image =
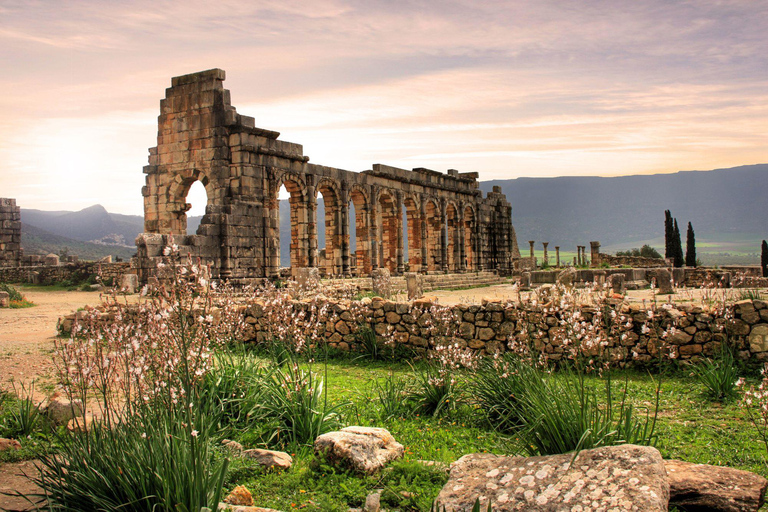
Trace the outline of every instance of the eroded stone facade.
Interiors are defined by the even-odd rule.
[[[254,118],[240,115],[230,103],[230,92],[223,87],[224,70],[215,69],[172,79],[172,87],[166,90],[158,120],[158,145],[150,150],[149,165],[145,167],[146,184],[143,190],[146,231],[137,238],[138,255],[134,263],[143,282],[150,276],[171,233],[182,251],[211,264],[214,277],[235,280],[278,277],[280,261],[278,192],[283,185],[290,195],[291,247],[291,268],[294,275],[303,267],[318,267],[327,275],[368,275],[377,268],[385,268],[395,275],[408,271],[426,273],[492,270],[509,275],[519,254],[511,219],[511,207],[498,187],[484,197],[478,186],[478,174],[449,170],[447,174],[421,168],[406,170],[378,164],[360,173],[310,163],[300,144],[278,140],[279,133],[255,127]],[[204,184],[208,198],[207,210],[196,235],[186,236],[187,193],[195,180]],[[318,248],[317,222],[325,222],[325,247]],[[324,196],[325,219],[317,219],[317,194]],[[350,252],[350,222],[356,226],[356,251]],[[404,231],[408,230],[408,265],[404,260]],[[355,217],[350,219],[350,204],[354,205]]]
[[[16,200],[9,198],[0,198],[0,267],[19,267],[22,257],[21,240],[21,218],[20,209],[16,204]]]

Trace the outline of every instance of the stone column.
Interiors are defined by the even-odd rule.
[[[534,252],[534,247],[535,241],[528,241],[528,242],[530,246],[530,268],[533,270],[537,269],[536,268],[536,262]]]
[[[317,266],[317,253],[318,249],[317,230],[317,217],[316,212],[317,208],[316,195],[315,197],[316,191],[314,184],[308,184],[307,189],[307,220],[308,242],[307,266],[311,268]],[[308,182],[310,183],[311,176],[308,176]]]
[[[341,267],[342,273],[345,277],[350,275],[350,254],[349,203],[345,184],[342,184],[341,197],[342,195],[341,214]]]
[[[442,198],[440,202],[441,231],[440,235],[441,251],[441,268],[444,273],[448,273],[448,260],[447,237],[447,233],[448,227],[447,222],[446,201]]]
[[[420,273],[427,273],[428,269],[428,259],[429,249],[428,244],[429,244],[427,227],[426,212],[426,202],[422,196],[419,207],[420,217],[419,221],[421,226],[421,266]]]
[[[601,262],[600,257],[600,241],[590,241],[591,251],[591,267],[599,267]]]
[[[370,197],[371,197],[371,201],[369,205],[369,231],[370,253],[371,269],[375,270],[379,268],[379,260],[378,223],[378,206],[376,200],[376,190],[372,186]]]
[[[543,259],[544,264],[547,265],[548,265],[548,242],[542,242],[544,250]]]
[[[559,268],[560,266],[560,248],[559,246],[555,246],[556,254],[556,267]]]
[[[398,190],[395,196],[395,206],[394,204],[396,222],[395,222],[397,234],[396,261],[396,270],[398,275],[402,275],[404,271],[404,252],[403,245],[404,239],[403,230],[408,228],[403,226],[403,211],[402,213],[403,206],[402,193]]]
[[[464,209],[462,208],[457,212],[458,236],[458,240],[457,242],[459,246],[457,253],[458,253],[458,272],[465,272],[467,268],[466,261],[466,236],[464,222]]]

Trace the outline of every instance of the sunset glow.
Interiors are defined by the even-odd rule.
[[[768,3],[738,0],[708,1],[616,1],[354,2],[343,0],[320,0],[313,2],[190,2],[0,1],[0,197],[15,197],[22,208],[73,210],[99,203],[115,213],[142,214],[143,173],[148,148],[155,145],[159,102],[172,77],[219,66],[227,71],[226,85],[239,112],[256,118],[257,126],[281,132],[282,139],[301,144],[312,162],[361,172],[374,164],[480,172],[480,180],[561,175],[620,175],[716,168],[768,162]]]

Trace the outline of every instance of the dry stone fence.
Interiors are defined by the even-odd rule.
[[[279,140],[279,133],[256,127],[254,119],[237,113],[223,84],[225,72],[219,68],[174,78],[160,105],[157,146],[150,149],[149,164],[144,169],[147,184],[143,187],[145,230],[137,239],[138,254],[134,264],[143,283],[149,279],[172,234],[179,249],[211,265],[213,277],[246,283],[255,278],[278,277],[280,262],[278,193],[283,185],[289,194],[291,235],[290,258],[293,276],[300,268],[317,267],[329,276],[370,275],[374,269],[386,269],[395,276],[405,272],[438,273],[492,270],[504,275],[510,274],[519,254],[511,217],[511,206],[498,187],[484,197],[478,186],[478,173],[448,170],[447,174],[423,168],[408,170],[377,164],[360,173],[310,163],[301,145]],[[205,186],[208,199],[207,210],[195,235],[186,236],[189,188],[198,180]],[[325,248],[318,247],[317,222],[325,223]],[[325,219],[317,219],[317,194],[322,194],[325,206]],[[353,221],[356,229],[355,252],[350,251],[350,225]],[[408,266],[404,264],[406,231],[408,244]],[[350,205],[354,206],[355,218],[350,218]]]

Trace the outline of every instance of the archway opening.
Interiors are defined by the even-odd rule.
[[[187,191],[185,199],[185,218],[184,220],[186,225],[184,234],[189,235],[196,234],[203,217],[205,215],[208,202],[207,192],[202,182],[198,180],[194,180],[190,185]]]
[[[381,239],[380,248],[380,257],[381,267],[386,268],[393,274],[397,271],[397,254],[399,231],[398,213],[395,207],[395,201],[388,193],[384,192],[379,196],[379,203],[381,228],[379,231]]]
[[[309,228],[308,215],[304,191],[300,183],[291,179],[285,179],[278,190],[276,199],[278,203],[277,207],[278,215],[277,223],[278,251],[277,265],[283,269],[289,269],[291,275],[295,275],[298,268],[308,266],[309,256]]]
[[[333,276],[342,274],[341,213],[341,204],[335,189],[328,182],[321,182],[317,188],[318,195],[317,202],[317,208],[318,266],[325,275]]]
[[[366,275],[370,274],[372,268],[371,263],[369,232],[369,210],[366,196],[359,189],[353,189],[351,193],[350,220],[350,267],[353,273],[359,275]]]

